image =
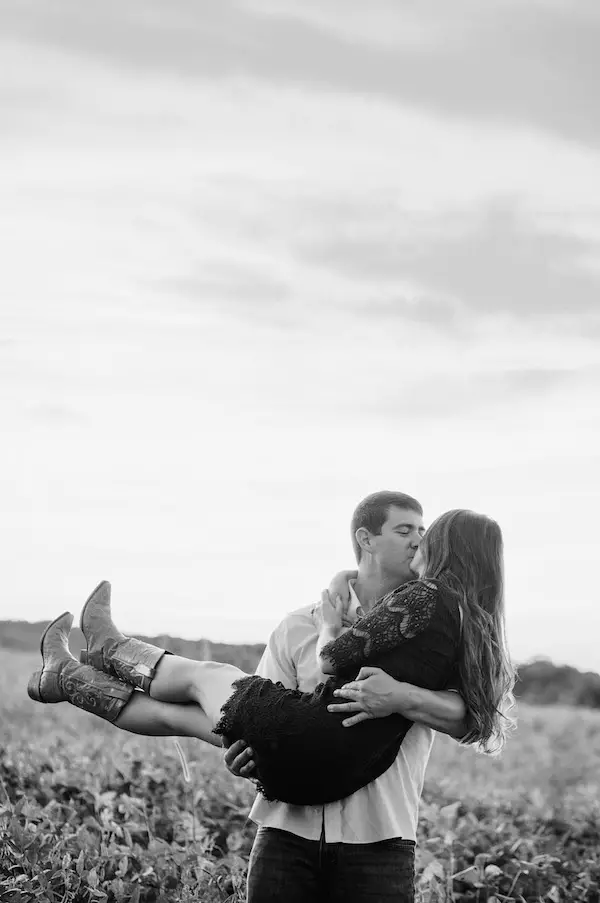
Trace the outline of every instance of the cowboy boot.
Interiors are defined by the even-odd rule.
[[[66,701],[82,709],[111,722],[115,721],[136,690],[115,678],[97,671],[89,665],[82,665],[72,655],[68,646],[68,637],[73,621],[73,614],[65,612],[48,625],[41,638],[42,670],[34,673],[29,680],[27,690],[29,695],[33,700],[44,703],[56,703]]]
[[[87,643],[87,650],[80,653],[80,661],[88,664],[148,693],[159,661],[166,654],[165,650],[136,639],[127,637],[118,630],[111,618],[110,600],[111,588],[107,581],[102,581],[91,594],[83,607],[80,620],[80,626]]]

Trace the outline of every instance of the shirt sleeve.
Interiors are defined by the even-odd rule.
[[[285,619],[278,626],[271,634],[266,647],[256,669],[255,673],[260,676],[276,682],[280,681],[287,689],[297,689],[298,685],[296,669],[290,653],[289,632]]]
[[[354,666],[369,664],[382,653],[394,648],[415,637],[428,626],[435,611],[438,595],[438,590],[435,584],[425,581],[414,581],[389,594],[347,632],[326,645],[321,653],[330,660],[336,673]]]

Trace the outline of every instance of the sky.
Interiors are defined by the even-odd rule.
[[[0,8],[0,537],[3,552],[0,619],[42,620],[80,607],[100,579],[112,580],[114,617],[124,630],[235,642],[263,642],[286,612],[316,600],[335,572],[353,564],[349,525],[354,505],[372,490],[397,489],[420,498],[428,521],[451,507],[473,508],[498,519],[505,537],[507,626],[512,657],[519,663],[539,656],[600,672],[597,562],[600,446],[600,7],[592,0],[505,0],[407,3],[400,0],[269,0],[171,1],[4,0]]]

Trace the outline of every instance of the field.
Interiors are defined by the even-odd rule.
[[[219,751],[182,738],[183,762],[175,740],[132,736],[65,704],[45,707],[29,701],[25,691],[28,674],[38,666],[38,656],[1,650],[0,685],[0,902],[5,903],[88,901],[207,901],[243,901],[246,864],[255,829],[247,820],[253,787],[248,781],[233,778],[223,767]],[[521,707],[518,732],[501,758],[491,761],[441,735],[436,740],[422,801],[417,869],[419,903],[442,901],[532,901],[600,903],[600,711]]]

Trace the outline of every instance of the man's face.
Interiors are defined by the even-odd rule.
[[[422,577],[425,567],[425,562],[422,553],[422,547],[420,546],[413,558],[410,564],[410,569],[413,574],[416,578]]]
[[[371,537],[374,560],[378,565],[382,574],[389,578],[397,578],[399,586],[402,582],[415,579],[415,575],[410,567],[413,558],[418,548],[425,530],[422,516],[412,510],[391,506],[386,520],[383,525],[380,534]]]

